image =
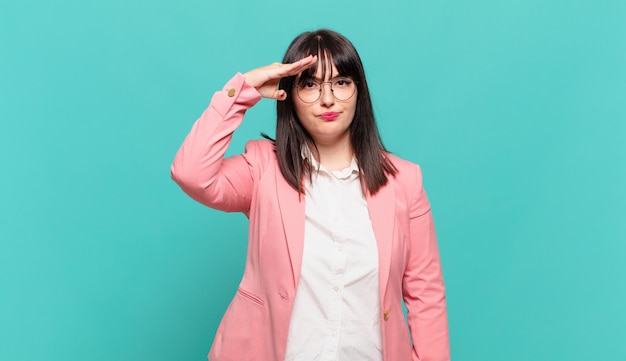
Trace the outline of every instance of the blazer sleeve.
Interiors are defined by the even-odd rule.
[[[416,167],[415,181],[411,198],[409,218],[410,226],[410,242],[407,266],[403,279],[403,295],[408,314],[408,320],[413,346],[413,361],[450,361],[450,355],[448,325],[444,284],[434,224],[428,200],[423,188],[420,168]]]
[[[245,82],[245,77],[239,72],[225,85],[224,89],[215,93],[208,107],[194,125],[176,154],[171,169],[171,177],[187,194],[197,201],[212,208],[230,212],[237,211],[248,213],[253,190],[253,172],[252,167],[255,161],[256,147],[254,142],[249,143],[244,154],[223,159],[231,140],[233,132],[242,123],[245,112],[260,100],[261,96],[254,87]]]

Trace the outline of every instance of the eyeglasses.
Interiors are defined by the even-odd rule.
[[[322,93],[322,88],[323,84],[330,84],[331,92],[336,99],[340,101],[345,101],[351,98],[355,93],[356,88],[355,81],[347,77],[340,77],[327,82],[321,82],[314,80],[307,80],[301,81],[297,84],[293,84],[299,98],[306,103],[314,103],[319,99]]]

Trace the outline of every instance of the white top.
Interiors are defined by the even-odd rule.
[[[305,221],[304,248],[300,278],[294,304],[288,338],[285,361],[383,361],[381,331],[377,247],[366,202],[361,189],[356,161],[352,160],[350,167],[340,171],[329,172],[315,161],[314,157],[308,156],[315,170],[319,166],[319,173],[314,172],[312,181],[306,180]]]

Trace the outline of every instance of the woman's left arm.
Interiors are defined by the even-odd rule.
[[[433,219],[428,200],[423,188],[420,168],[416,167],[415,187],[411,199],[409,214],[410,228],[410,240],[408,262],[403,279],[403,293],[404,301],[408,311],[408,319],[413,345],[413,361],[450,361],[450,352],[445,292],[440,260]]]

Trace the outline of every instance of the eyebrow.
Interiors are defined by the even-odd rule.
[[[318,77],[300,77],[299,82],[301,81],[314,80],[312,81],[322,82],[323,80]],[[341,78],[346,78],[353,79],[349,76],[345,75],[338,75],[331,78],[328,80],[331,81]]]

